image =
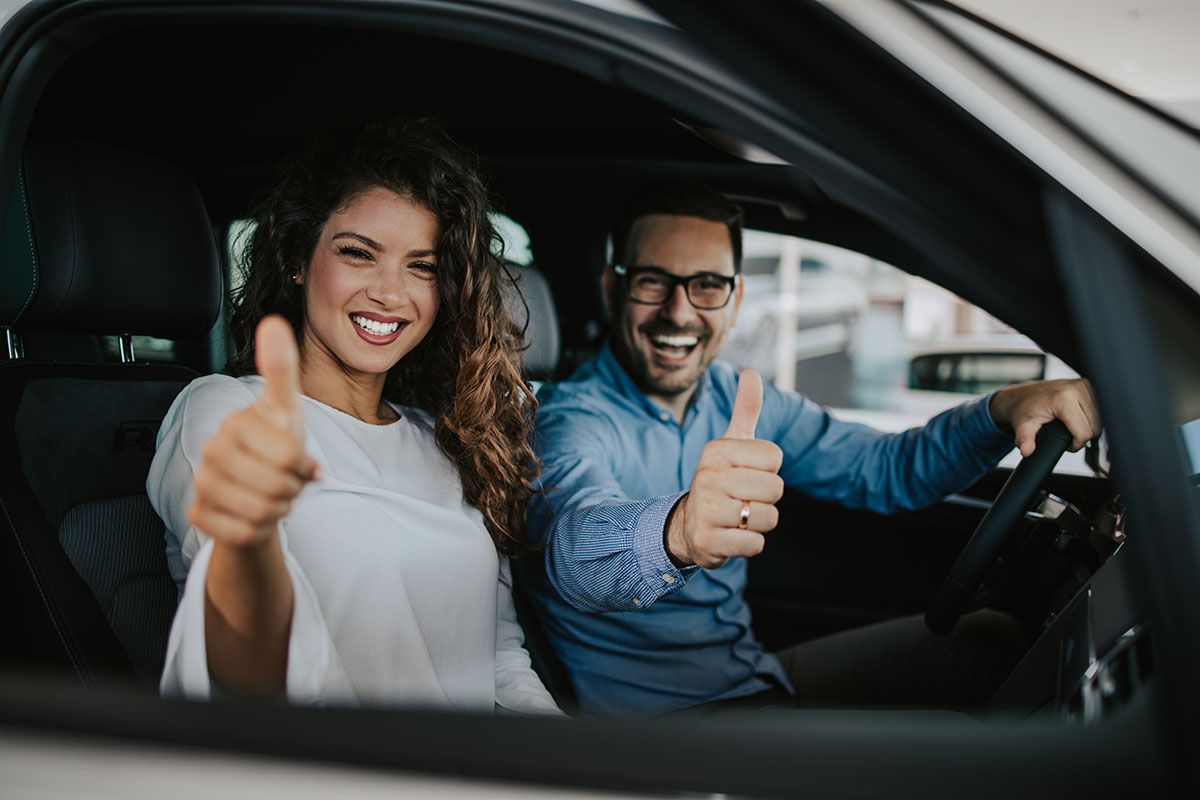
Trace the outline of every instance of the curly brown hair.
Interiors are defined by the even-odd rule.
[[[453,142],[437,124],[427,119],[400,119],[371,124],[352,133],[324,131],[280,167],[274,183],[257,209],[241,265],[243,283],[232,299],[231,328],[234,354],[228,370],[235,376],[255,373],[254,329],[264,315],[279,314],[289,321],[302,342],[305,297],[290,277],[306,270],[327,218],[362,191],[379,186],[424,206],[440,221],[437,247],[439,310],[429,334],[386,375],[384,398],[426,411],[435,418],[435,437],[440,449],[457,468],[466,500],[479,509],[500,554],[513,557],[529,549],[525,512],[539,464],[528,440],[537,401],[520,374],[524,335],[505,308],[504,284],[517,291],[502,258],[502,243],[488,215],[493,206],[475,157]]]

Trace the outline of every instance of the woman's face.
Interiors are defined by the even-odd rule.
[[[387,189],[375,187],[359,193],[331,215],[321,231],[306,271],[297,280],[306,292],[303,360],[310,363],[330,357],[342,370],[363,375],[383,375],[424,339],[434,322],[439,306],[436,252],[439,229],[438,221],[428,209]]]

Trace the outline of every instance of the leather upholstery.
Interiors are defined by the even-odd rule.
[[[44,669],[68,669],[84,682],[137,678],[150,685],[157,682],[174,600],[174,585],[168,574],[161,522],[150,512],[143,488],[159,423],[176,394],[196,375],[181,367],[115,364],[42,364],[18,361],[0,365],[0,452],[9,456],[0,460],[0,561],[3,565],[0,595],[6,608],[20,610],[19,626],[0,639],[0,661],[32,661]]]
[[[175,587],[167,569],[163,526],[150,507],[143,488],[162,417],[179,391],[197,375],[178,366],[33,361],[26,359],[0,365],[0,603],[16,613],[0,642],[0,663],[33,668],[42,674],[65,670],[87,684],[120,678],[156,687],[175,603]],[[183,172],[159,162],[84,142],[32,144],[27,150],[15,198],[1,233],[0,323],[23,333],[90,336],[126,333],[181,339],[208,334],[220,311],[222,281],[212,228],[197,189]]]
[[[201,336],[211,329],[221,307],[222,286],[216,244],[201,197],[187,175],[170,165],[95,144],[77,141],[64,143],[33,143],[28,147],[17,189],[0,238],[0,253],[5,254],[4,291],[0,296],[0,324],[25,332],[108,334],[141,334],[173,339]]]
[[[561,345],[560,328],[550,287],[544,275],[535,268],[509,264],[508,268],[516,279],[516,288],[506,282],[506,305],[516,323],[526,327],[524,369],[526,379],[544,380],[552,376],[560,359]]]

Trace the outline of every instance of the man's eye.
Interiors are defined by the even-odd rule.
[[[372,255],[367,251],[361,248],[346,245],[338,248],[338,254],[357,260],[365,260],[369,261],[373,259]]]
[[[639,287],[650,288],[657,288],[665,285],[665,281],[661,276],[653,275],[643,275],[638,277],[636,282]]]
[[[721,280],[711,277],[703,277],[695,282],[696,287],[703,291],[715,291],[723,289],[726,284]]]

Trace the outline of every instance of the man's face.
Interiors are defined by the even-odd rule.
[[[689,302],[684,285],[677,286],[669,298],[660,305],[643,305],[628,299],[629,279],[605,270],[605,286],[614,320],[613,346],[617,356],[630,375],[648,395],[670,399],[691,390],[717,354],[728,332],[734,325],[744,289],[740,281],[726,306],[711,310],[697,309]],[[679,277],[708,273],[735,276],[732,246],[728,229],[724,223],[687,216],[656,214],[637,219],[630,233],[624,264],[630,267],[654,266]]]

